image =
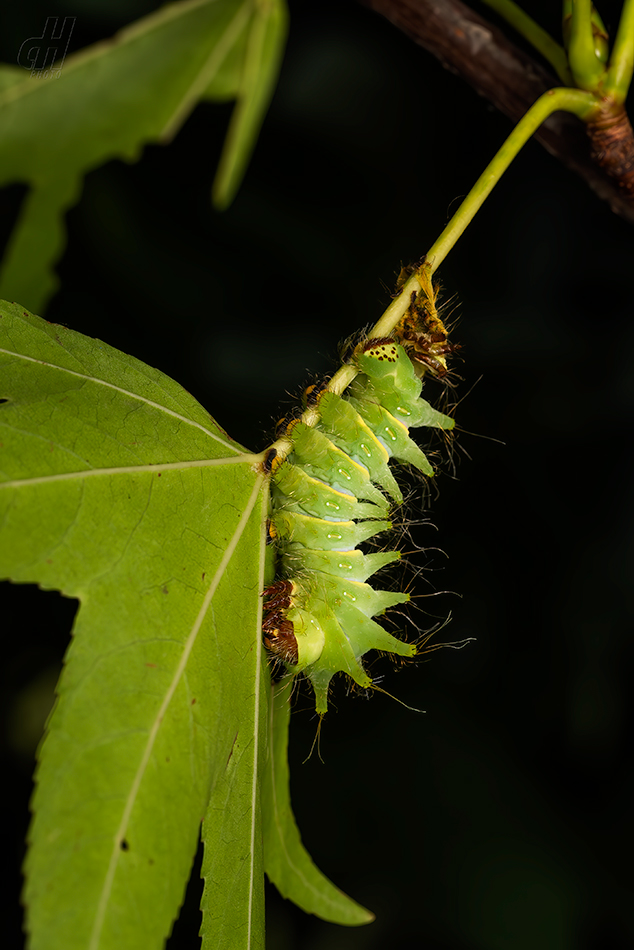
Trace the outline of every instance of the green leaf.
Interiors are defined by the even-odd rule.
[[[25,74],[22,68],[2,63],[0,63],[0,93],[25,79]]]
[[[290,682],[282,680],[272,691],[269,706],[269,732],[271,740],[263,793],[263,824],[265,869],[268,876],[283,896],[290,899],[304,910],[331,922],[351,926],[365,924],[374,920],[374,915],[354,901],[333,885],[315,865],[303,846],[291,808],[287,749],[290,717]]]
[[[264,873],[262,847],[261,797],[260,780],[265,759],[266,743],[257,729],[265,727],[267,720],[265,704],[261,716],[255,717],[255,734],[249,717],[243,733],[237,733],[223,774],[214,789],[203,828],[205,847],[202,871],[205,887],[201,904],[203,919],[201,930],[203,950],[233,950],[237,948],[264,948]],[[253,689],[251,682],[238,684],[238,695],[243,695],[248,718],[256,695],[263,704],[268,691],[262,689],[260,678]],[[264,668],[262,673],[268,685],[268,672]]]
[[[241,96],[223,167],[230,169],[230,185],[223,189],[224,205],[239,185],[274,83],[284,34],[285,15],[281,0],[276,0],[272,7],[257,0],[186,0],[166,6],[122,31],[111,41],[101,43],[66,58],[58,78],[31,78],[25,71],[6,66],[0,71],[0,185],[18,181],[30,185],[0,273],[0,293],[39,310],[58,286],[52,269],[65,244],[63,216],[80,195],[83,174],[113,158],[136,161],[145,143],[172,137],[201,97],[220,99]]]
[[[232,201],[242,179],[273,91],[279,69],[287,31],[288,19],[284,0],[256,0],[256,12],[251,22],[237,103],[234,110],[213,188],[213,199],[217,208],[226,208]]]
[[[217,45],[216,52],[219,64],[201,98],[214,102],[223,102],[238,97],[242,72],[247,48],[249,19],[249,8],[243,4],[239,16],[234,17],[232,24],[232,31],[226,34],[223,42]],[[169,130],[164,135],[164,141],[169,134]]]
[[[239,869],[245,875],[238,906],[232,907],[233,947],[261,947],[263,910],[257,769],[264,753],[265,694],[260,629],[267,496],[258,459],[233,442],[193,398],[169,378],[105,344],[43,321],[13,304],[0,304],[0,427],[0,577],[31,581],[81,600],[56,704],[39,756],[25,895],[32,950],[131,950],[161,948],[180,905],[196,848],[201,820],[220,875],[213,885],[225,903]],[[243,811],[219,816],[218,802],[228,789]],[[207,920],[206,931],[222,933],[222,921]]]

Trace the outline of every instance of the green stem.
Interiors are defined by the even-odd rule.
[[[483,0],[483,2],[501,16],[521,35],[530,42],[533,46],[553,67],[562,83],[570,86],[574,85],[569,67],[565,50],[540,26],[515,3],[511,0]]]
[[[591,12],[590,14],[594,45],[595,55],[600,62],[604,65],[606,64],[609,56],[609,39],[607,30],[595,6],[591,4]],[[564,48],[568,50],[570,39],[571,25],[573,17],[573,6],[578,0],[563,0],[562,21],[562,26],[564,41]]]
[[[424,264],[409,279],[368,335],[377,338],[388,336],[406,312],[411,302],[411,293],[419,291],[423,282],[427,282],[455,244],[510,164],[539,126],[555,111],[569,111],[586,122],[600,107],[595,96],[590,93],[575,89],[555,88],[542,95],[533,105],[519,122],[475,184],[439,237],[427,253]],[[339,394],[344,391],[358,372],[352,363],[341,367],[328,384],[328,389]],[[313,420],[314,410],[308,410],[302,419],[309,424],[315,424]]]
[[[477,181],[427,255],[425,267],[431,275],[445,258],[510,164],[537,129],[552,113],[560,110],[573,113],[585,121],[598,109],[597,100],[593,95],[579,90],[563,88],[557,88],[544,93],[533,105],[519,122]]]
[[[428,276],[432,275],[453,247],[515,157],[540,125],[553,113],[560,110],[571,112],[586,121],[598,108],[597,100],[592,94],[575,89],[557,88],[546,92],[537,100],[520,121],[486,168],[436,241],[428,251],[423,268]],[[371,336],[380,337],[388,335],[409,307],[411,293],[420,288],[419,276],[415,273],[405,284],[400,294],[392,302],[371,332]]]
[[[591,0],[573,0],[571,12],[570,37],[568,48],[568,60],[575,85],[581,89],[592,91],[597,91],[600,83],[604,76],[604,67],[601,61],[597,58],[592,20],[592,7]]]
[[[620,21],[614,43],[607,74],[604,84],[604,90],[607,96],[611,97],[618,105],[622,105],[625,101],[631,81],[634,67],[634,0],[625,0],[622,10]]]

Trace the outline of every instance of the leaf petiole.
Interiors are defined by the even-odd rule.
[[[604,92],[618,105],[623,105],[627,96],[631,81],[634,68],[634,0],[624,0],[621,16],[611,55],[606,77],[603,84]]]
[[[485,4],[501,16],[522,36],[529,41],[538,52],[548,61],[555,71],[561,82],[569,86],[574,86],[567,58],[564,48],[553,39],[548,32],[544,29],[529,16],[512,0],[482,0]]]
[[[605,67],[597,55],[592,18],[592,7],[591,0],[575,0],[571,6],[570,36],[568,46],[568,60],[575,85],[581,89],[596,92],[605,74]]]

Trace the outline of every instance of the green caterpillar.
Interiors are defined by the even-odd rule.
[[[269,463],[272,477],[270,535],[277,547],[279,579],[264,591],[263,638],[266,648],[293,674],[304,673],[313,686],[318,714],[325,714],[330,680],[341,671],[364,689],[373,684],[360,659],[372,649],[407,657],[416,655],[416,645],[398,640],[371,618],[409,600],[409,594],[375,589],[365,582],[381,568],[401,558],[398,551],[364,554],[357,545],[390,528],[389,502],[402,503],[402,494],[388,464],[390,457],[413,466],[427,476],[435,474],[426,456],[409,436],[409,426],[426,426],[444,430],[453,429],[454,420],[431,407],[421,396],[422,382],[418,374],[430,368],[439,375],[446,373],[445,353],[451,351],[441,322],[443,337],[434,323],[435,341],[420,333],[412,340],[411,321],[421,319],[414,300],[399,335],[413,356],[395,339],[371,339],[357,347],[352,359],[358,374],[343,397],[324,387],[308,387],[304,402],[319,417],[315,426],[298,419],[284,424],[283,436],[293,447],[283,462],[271,448]]]

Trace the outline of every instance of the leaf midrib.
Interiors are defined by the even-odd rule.
[[[260,704],[260,691],[262,687],[262,638],[260,634],[256,638],[256,675],[254,693],[254,730],[251,801],[250,858],[249,881],[249,895],[247,941],[247,947],[251,948],[252,921],[253,915],[254,896],[256,814],[258,791],[260,784],[259,762],[260,726],[259,708]],[[265,558],[266,539],[264,519],[261,528],[258,588],[261,592],[264,588]],[[257,623],[257,630],[261,630],[262,614],[262,599],[259,597]]]
[[[96,468],[58,474],[0,482],[0,490],[6,488],[19,488],[25,486],[31,487],[38,484],[45,484],[67,480],[80,479],[96,476],[104,476],[139,473],[161,473],[165,471],[186,470],[192,468],[201,468],[239,464],[248,464],[257,465],[262,459],[261,455],[249,454],[245,454],[229,458],[195,460],[169,463],[151,463],[134,466],[123,466],[107,468]]]

